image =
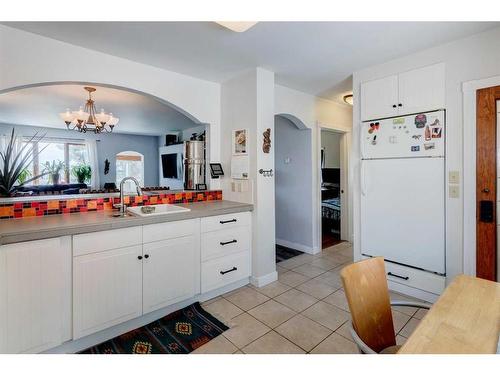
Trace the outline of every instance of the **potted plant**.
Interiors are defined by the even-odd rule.
[[[85,183],[90,182],[91,176],[91,168],[90,166],[85,164],[81,164],[81,165],[74,166],[71,171],[73,176],[77,178],[78,183],[82,184]]]
[[[44,173],[48,174],[50,179],[51,179],[53,184],[56,185],[59,183],[60,177],[60,173],[65,167],[65,163],[59,160],[54,160],[51,162],[47,161],[44,165]]]
[[[24,172],[33,161],[34,155],[34,146],[38,144],[43,138],[45,136],[40,136],[36,133],[24,143],[16,153],[16,144],[20,143],[20,138],[16,137],[14,127],[11,133],[10,139],[4,147],[0,151],[0,196],[10,196],[20,187],[45,175],[45,173],[29,178],[27,176],[23,176]],[[39,151],[40,153],[43,149]]]

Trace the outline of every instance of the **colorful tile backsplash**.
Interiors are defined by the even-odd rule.
[[[108,198],[94,198],[58,200],[27,202],[20,202],[0,204],[0,219],[8,219],[52,215],[107,210],[113,210],[113,204],[121,203],[119,197],[110,197]],[[185,203],[214,200],[222,200],[222,190],[211,190],[213,191],[171,193],[148,196],[124,196],[125,205],[134,206],[138,206],[156,204],[166,204]]]

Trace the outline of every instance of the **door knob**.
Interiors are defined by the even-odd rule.
[[[489,193],[490,191],[490,189],[489,188],[486,188],[482,189],[482,192],[485,193]]]

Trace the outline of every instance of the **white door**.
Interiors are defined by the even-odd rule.
[[[143,267],[143,312],[147,313],[179,301],[192,297],[199,292],[199,283],[200,264],[199,251],[197,251],[196,236],[195,235],[149,243],[143,245],[144,260]]]
[[[393,116],[397,116],[398,112],[397,106],[398,102],[398,75],[393,75],[384,78],[361,83],[361,117],[362,121],[385,118]]]
[[[361,207],[361,254],[373,256],[382,256],[387,260],[439,273],[445,273],[445,225],[444,158],[416,158],[414,159],[400,159],[366,160],[362,161],[361,182],[362,186]]]
[[[0,353],[36,353],[56,346],[71,339],[71,237],[62,237],[58,238],[0,246]]]
[[[74,257],[73,263],[74,281],[73,288],[73,297],[74,339],[78,338],[101,330],[136,317],[142,315],[142,245],[133,246]]]
[[[440,109],[445,108],[445,77],[444,64],[436,64],[424,68],[416,69],[403,73],[399,74],[399,97],[398,106],[400,115],[405,114],[410,114]]]

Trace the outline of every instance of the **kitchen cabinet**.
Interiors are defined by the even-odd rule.
[[[73,303],[73,335],[76,339],[142,315],[142,245],[134,245],[132,246],[92,253],[75,257],[73,261],[73,292],[74,296]]]
[[[366,121],[404,115],[441,109],[445,108],[445,68],[443,63],[442,63],[408,71],[374,80],[368,81],[361,84],[361,96],[360,100],[362,121]]]
[[[199,273],[200,264],[199,253],[195,234],[188,236],[144,244],[143,251],[143,314],[147,313],[169,305],[192,297],[199,292]]]
[[[71,339],[71,237],[65,237],[27,242],[0,246],[0,353],[35,353],[49,349]]]

